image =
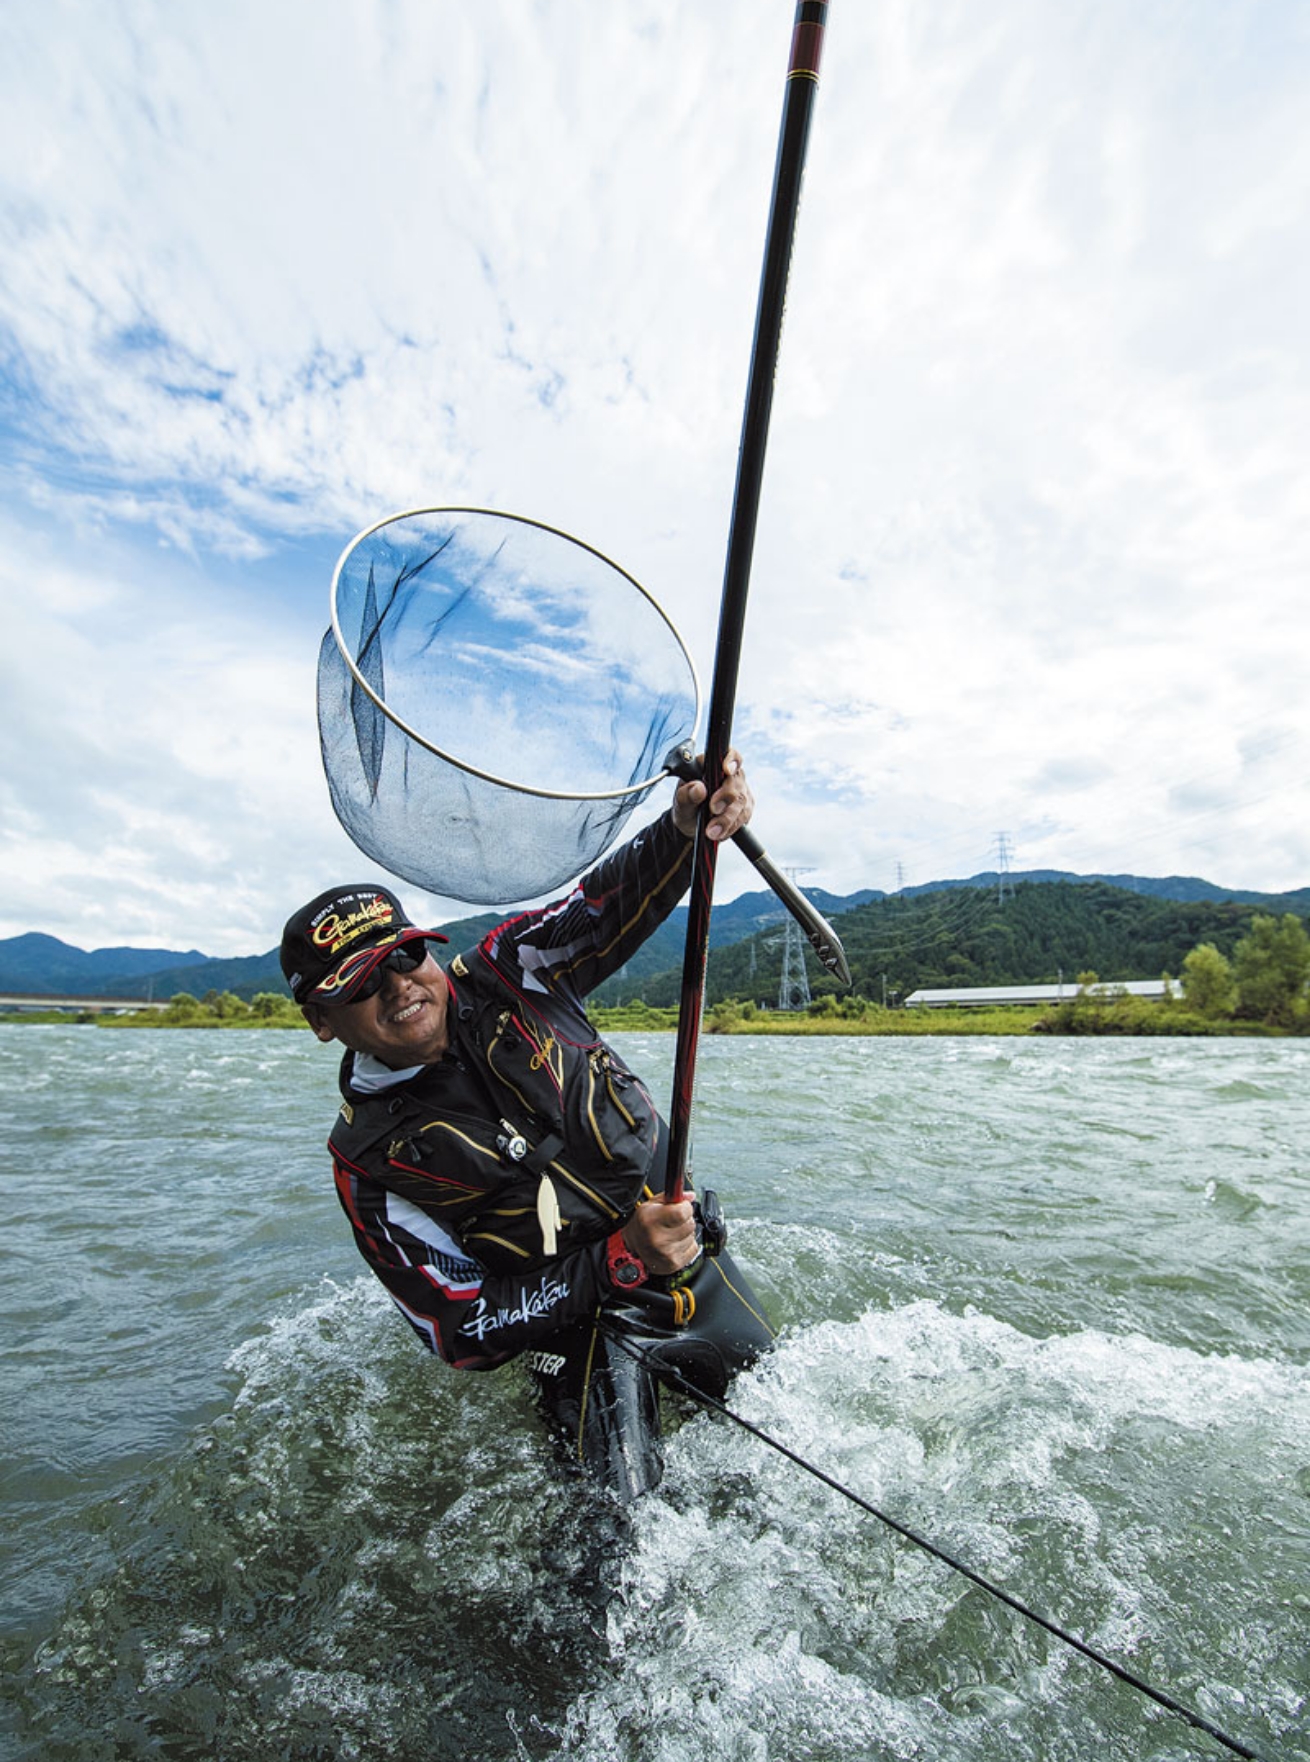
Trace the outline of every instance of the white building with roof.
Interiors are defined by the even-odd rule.
[[[905,1000],[905,1008],[997,1007],[1004,1006],[1040,1006],[1072,999],[1080,993],[1076,982],[1067,981],[1060,984],[924,989],[914,991]],[[1150,980],[1097,982],[1088,989],[1088,995],[1099,1000],[1109,1000],[1122,995],[1163,1001],[1170,993],[1163,979]]]

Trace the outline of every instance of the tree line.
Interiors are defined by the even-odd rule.
[[[287,993],[260,992],[248,1001],[230,991],[211,990],[198,997],[184,991],[174,994],[163,1010],[143,1010],[122,1016],[102,1014],[81,1018],[105,1027],[132,1026],[195,1028],[255,1028],[302,1027],[306,1025],[299,1008]]]
[[[1002,902],[980,890],[872,903],[835,920],[852,967],[853,985],[847,993],[809,957],[815,1025],[852,1027],[919,988],[1051,983],[1063,976],[1073,988],[1070,997],[1032,1020],[1035,1027],[1052,1032],[1204,1032],[1226,1023],[1310,1032],[1310,933],[1295,912],[1275,916],[1244,905],[1149,900],[1111,887],[1033,882]],[[724,1030],[743,1025],[778,1002],[781,931],[712,952],[706,1002]],[[259,992],[248,1002],[230,991],[209,991],[199,998],[181,991],[160,1011],[97,1019],[103,1024],[179,1027],[303,1027],[301,1012],[287,994]],[[641,997],[615,996],[623,982],[614,980],[597,995],[600,1004],[624,1004],[621,1014],[607,1014],[606,1027],[666,1027],[677,1002],[680,973],[674,969],[641,981]],[[1116,981],[1157,976],[1164,976],[1171,996],[1164,1006],[1114,994]]]
[[[1231,960],[1211,942],[1201,943],[1191,950],[1182,963],[1181,984],[1188,1005],[1209,1020],[1235,1017],[1281,1027],[1305,1029],[1310,1026],[1310,937],[1303,922],[1292,912],[1279,917],[1255,913],[1249,932],[1236,943]]]
[[[1226,962],[1234,990],[1231,1014],[1237,1019],[1264,1019],[1282,1003],[1261,1005],[1259,970],[1285,963],[1306,925],[1295,913],[1276,917],[1251,904],[1231,901],[1183,901],[1140,895],[1107,883],[1038,882],[1021,884],[1001,900],[994,889],[959,889],[873,901],[833,919],[853,972],[850,996],[880,1006],[901,1004],[915,989],[1068,983],[1091,971],[1105,984],[1174,974],[1181,993],[1185,977],[1210,1021],[1224,1018],[1212,1000],[1227,995],[1222,983],[1206,986],[1205,973],[1220,975]],[[777,1006],[782,967],[784,931],[772,928],[743,941],[710,950],[706,1001]],[[671,966],[658,974],[616,976],[597,993],[601,1002],[671,1007],[679,997],[680,970]],[[816,1003],[846,995],[806,950],[809,986]],[[1278,934],[1255,928],[1258,919],[1277,927]],[[1264,952],[1271,935],[1277,955]],[[1239,963],[1237,948],[1247,944]]]
[[[762,1010],[753,999],[720,998],[707,1011],[706,1028],[711,1033],[1017,1033],[1124,1035],[1184,1035],[1263,1032],[1310,1033],[1310,937],[1302,920],[1290,912],[1280,918],[1255,912],[1248,933],[1237,940],[1231,960],[1211,943],[1200,943],[1185,955],[1177,979],[1165,972],[1165,998],[1144,999],[1086,969],[1077,975],[1069,997],[1038,1011],[1029,1006],[962,1007],[955,1009],[893,1009],[852,992],[840,998],[822,993],[803,1011]],[[614,1026],[656,1025],[624,1020],[625,1012],[615,1012]],[[659,1014],[651,1005],[642,1007],[650,1018]]]

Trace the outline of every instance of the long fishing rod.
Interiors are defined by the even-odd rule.
[[[705,776],[711,797],[721,781],[723,762],[729,746],[786,288],[812,110],[828,8],[826,0],[799,0],[796,12],[766,240],[726,562],[705,747]],[[717,845],[705,836],[707,813],[701,817],[694,843],[693,870],[680,997],[665,1199],[671,1203],[681,1197],[687,1167],[696,1056],[703,1005]]]
[[[687,1380],[676,1369],[643,1350],[602,1314],[598,1323],[607,1336],[658,1379],[668,1382],[706,1409],[731,1421],[846,1499],[1001,1602],[1124,1683],[1249,1762],[1265,1762],[1259,1753],[1242,1743],[1169,1694],[1157,1688],[1041,1613],[1035,1610],[894,1517],[884,1511],[761,1428]]]

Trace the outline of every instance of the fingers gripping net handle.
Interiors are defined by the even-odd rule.
[[[579,874],[617,835],[633,809],[665,773],[661,758],[671,745],[694,734],[701,702],[694,667],[677,631],[657,603],[631,576],[591,547],[539,523],[485,509],[413,510],[381,521],[358,536],[339,560],[332,582],[332,625],[320,649],[318,691],[320,741],[334,810],[354,842],[391,872],[433,892],[475,903],[500,904],[534,897]]]

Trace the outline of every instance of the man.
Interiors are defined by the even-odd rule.
[[[562,901],[511,918],[442,969],[427,947],[448,937],[413,926],[390,891],[371,885],[331,889],[294,914],[284,930],[280,959],[291,990],[320,1041],[342,1043],[342,1107],[330,1139],[338,1192],[362,1254],[426,1346],[455,1367],[486,1370],[526,1354],[543,1416],[567,1456],[628,1500],[657,1483],[662,1471],[655,1367],[671,1367],[705,1392],[721,1397],[732,1374],[767,1348],[773,1333],[745,1279],[722,1249],[716,1206],[662,1202],[665,1130],[643,1085],[587,1021],[584,999],[666,919],[690,881],[692,841],[707,786],[685,781],[667,814],[597,865]],[[707,837],[722,841],[748,822],[754,801],[734,750],[708,809]]]

